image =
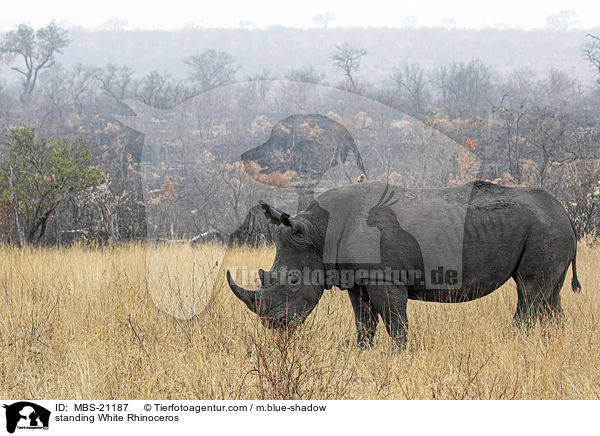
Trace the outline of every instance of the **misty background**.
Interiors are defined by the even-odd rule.
[[[600,168],[598,161],[600,127],[600,27],[583,28],[575,11],[563,10],[545,17],[545,27],[526,30],[499,24],[483,28],[463,28],[449,18],[440,26],[421,27],[415,17],[402,17],[398,28],[336,28],[334,13],[314,14],[310,28],[273,27],[258,28],[249,22],[240,22],[238,28],[205,28],[190,26],[171,31],[130,29],[127,21],[115,19],[94,30],[52,23],[38,26],[18,25],[0,32],[0,159],[0,239],[14,245],[89,242],[93,244],[141,239],[148,235],[146,211],[150,206],[155,213],[153,235],[160,240],[180,240],[202,235],[229,234],[257,219],[245,213],[253,208],[260,189],[235,158],[223,159],[238,129],[265,135],[278,120],[260,111],[271,101],[295,102],[299,114],[308,102],[290,85],[269,85],[274,78],[309,85],[324,85],[378,101],[451,138],[462,148],[438,173],[442,185],[462,182],[477,160],[487,163],[482,178],[510,186],[539,186],[556,196],[569,211],[580,236],[600,229]],[[227,110],[203,124],[205,153],[199,153],[181,138],[181,132],[162,132],[174,139],[161,145],[169,165],[155,166],[151,193],[143,182],[141,159],[145,135],[121,123],[114,114],[130,114],[129,100],[158,109],[170,109],[204,92],[240,82],[250,82],[234,108],[240,124],[233,128]],[[390,156],[389,170],[371,177],[417,187],[416,173],[399,175],[393,168],[403,168],[402,156]],[[337,121],[368,133],[370,119],[358,106],[346,108]],[[416,138],[410,146],[417,151],[421,145]]]
[[[78,64],[101,66],[111,63],[132,68],[139,76],[154,70],[162,71],[184,78],[190,71],[182,60],[207,48],[225,51],[234,57],[239,69],[239,79],[268,70],[279,78],[292,69],[311,65],[324,74],[327,81],[334,83],[337,79],[329,55],[334,46],[346,42],[366,49],[369,55],[363,58],[359,75],[374,84],[384,83],[396,66],[405,63],[417,63],[428,71],[456,62],[467,62],[476,57],[502,75],[516,68],[528,68],[537,73],[543,73],[551,69],[558,69],[577,76],[588,85],[593,77],[593,70],[581,55],[585,34],[600,34],[600,24],[597,28],[564,30],[551,28],[532,30],[501,28],[470,29],[435,27],[429,28],[312,28],[308,29],[277,27],[262,29],[214,29],[188,28],[175,31],[155,30],[122,30],[116,29],[88,30],[76,27],[69,30],[71,42],[60,57],[60,63],[68,68]],[[5,80],[16,79],[5,66],[1,71]],[[115,22],[107,27],[119,27],[127,24]]]

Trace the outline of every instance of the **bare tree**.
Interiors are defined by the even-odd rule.
[[[128,97],[131,97],[133,92],[132,88],[134,87],[133,70],[128,67],[120,67],[114,64],[108,64],[104,70],[98,70],[96,73],[96,78],[100,84],[100,88],[107,94],[119,102]]]
[[[255,94],[259,97],[261,103],[265,103],[267,99],[267,96],[273,86],[273,82],[276,78],[276,76],[272,74],[270,68],[264,68],[263,70],[254,74],[247,76],[247,81],[251,84],[254,89]]]
[[[400,107],[412,115],[418,116],[423,114],[427,104],[428,97],[428,93],[426,88],[427,84],[422,67],[416,64],[407,64],[402,68],[398,68],[393,74],[393,80],[396,88],[396,92],[400,99]]]
[[[313,66],[310,65],[305,67],[290,70],[286,75],[286,79],[293,81],[315,84],[320,84],[324,78],[324,74],[315,70]]]
[[[72,101],[77,111],[81,115],[86,114],[87,108],[96,102],[97,83],[96,78],[99,73],[100,69],[92,66],[85,66],[81,64],[76,64],[73,68],[70,74],[68,86],[68,92],[70,93]],[[96,106],[94,110],[99,110]]]
[[[347,43],[344,44],[336,46],[334,51],[330,54],[330,58],[334,64],[335,68],[343,72],[344,75],[348,81],[351,89],[355,91],[357,87],[353,76],[360,67],[361,58],[367,54],[367,49],[354,47]]]
[[[192,81],[199,85],[199,91],[201,92],[225,85],[231,82],[239,68],[235,65],[234,58],[225,52],[212,49],[206,49],[200,54],[188,57],[184,59],[184,63],[190,66],[192,70],[190,77]]]
[[[52,67],[55,63],[56,54],[62,53],[64,47],[69,43],[66,30],[59,27],[53,22],[48,25],[35,31],[32,27],[24,24],[20,25],[14,30],[7,33],[0,44],[0,54],[5,63],[10,64],[18,57],[22,58],[25,67],[11,67],[23,76],[23,88],[22,101],[28,101],[35,87],[40,71]]]
[[[586,37],[589,38],[584,48],[584,55],[585,59],[589,62],[595,71],[597,75],[597,81],[600,85],[600,38],[596,36],[591,34],[587,34]]]
[[[556,184],[560,190],[562,202],[565,206],[571,217],[578,236],[582,236],[588,234],[596,235],[600,226],[600,163],[599,159],[587,158],[582,159],[566,164],[556,179]]]
[[[312,20],[315,24],[322,26],[324,30],[326,30],[329,22],[334,20],[335,18],[334,14],[330,12],[324,12],[315,15]]]
[[[180,81],[175,79],[167,72],[161,73],[155,70],[148,73],[143,79],[134,81],[134,91],[135,97],[150,106],[158,108],[170,108],[180,103],[190,97],[193,93]]]
[[[556,114],[545,108],[534,108],[527,118],[528,130],[526,141],[530,148],[530,171],[533,177],[532,183],[545,189],[551,170],[563,164],[576,161],[578,155],[575,149],[577,143],[576,130],[570,117]]]
[[[110,31],[118,31],[126,29],[129,25],[128,21],[124,19],[116,17],[112,17],[103,24],[103,29]]]
[[[564,10],[557,13],[550,15],[546,18],[546,22],[548,27],[554,30],[562,31],[566,31],[570,27],[578,23],[577,13],[573,10]]]
[[[479,59],[474,59],[467,64],[461,63],[455,63],[447,67],[441,68],[438,74],[438,83],[442,101],[442,105],[446,112],[452,119],[463,115],[470,116],[478,114],[489,104],[489,100],[493,86],[493,74],[491,69]]]
[[[44,134],[56,136],[62,134],[62,129],[65,124],[66,118],[71,110],[72,102],[68,87],[69,87],[69,75],[64,70],[60,64],[45,72],[43,78],[40,82],[37,98],[41,99],[39,110],[40,115],[38,130]]]

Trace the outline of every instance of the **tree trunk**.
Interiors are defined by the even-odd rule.
[[[16,192],[13,185],[13,170],[12,165],[10,165],[9,186],[10,189],[14,207],[15,221],[17,231],[19,239],[19,245],[22,249],[25,245],[25,238],[20,223],[18,208],[18,203],[17,199]]]

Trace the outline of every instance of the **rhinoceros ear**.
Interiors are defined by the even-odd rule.
[[[261,201],[260,204],[264,212],[266,217],[272,224],[279,225],[283,224],[284,226],[292,228],[294,233],[298,233],[306,230],[306,225],[302,222],[293,218],[288,214],[280,211]]]
[[[267,219],[273,224],[278,225],[282,224],[281,217],[284,214],[267,204],[261,201],[260,204],[262,208]]]

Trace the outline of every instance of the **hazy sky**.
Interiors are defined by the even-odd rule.
[[[239,27],[241,22],[245,26],[253,25],[259,27],[274,25],[301,27],[314,26],[313,17],[320,12],[331,12],[336,16],[329,26],[400,26],[407,16],[416,17],[416,25],[433,26],[454,21],[457,26],[476,28],[504,24],[512,27],[537,28],[545,26],[547,16],[563,10],[576,10],[581,27],[600,27],[600,3],[596,0],[545,1],[503,0],[493,2],[486,0],[452,0],[442,1],[420,0],[405,2],[394,0],[365,0],[361,1],[341,0],[302,0],[293,2],[281,0],[256,1],[204,0],[131,1],[121,0],[1,0],[0,15],[0,30],[8,30],[20,23],[26,22],[35,27],[45,24],[53,19],[63,25],[78,25],[89,28],[99,28],[116,18],[126,21],[130,28],[153,28],[170,29],[187,26],[224,27]]]

